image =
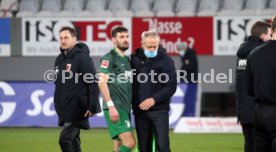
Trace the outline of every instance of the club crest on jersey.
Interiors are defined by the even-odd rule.
[[[107,69],[108,65],[109,65],[109,61],[107,60],[103,60],[101,64],[101,68],[103,68]]]
[[[55,72],[58,73],[59,71],[59,66],[56,66],[55,68]]]
[[[70,71],[71,69],[71,64],[67,64],[66,67],[66,71]]]

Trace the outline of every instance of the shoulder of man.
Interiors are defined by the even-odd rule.
[[[100,68],[99,68],[101,72],[103,69],[109,69],[110,67],[113,63],[115,55],[111,50],[110,52],[104,55],[100,60]]]

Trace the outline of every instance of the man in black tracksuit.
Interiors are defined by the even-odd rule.
[[[254,129],[253,125],[254,119],[254,98],[250,96],[247,94],[246,83],[246,76],[245,74],[247,57],[253,49],[262,44],[264,44],[264,41],[268,40],[270,33],[271,33],[270,28],[270,24],[265,22],[258,21],[252,26],[251,31],[251,35],[248,37],[246,41],[241,44],[237,52],[236,77],[236,103],[237,117],[242,127],[244,137],[245,141],[244,146],[244,152],[250,152],[254,151]]]
[[[157,137],[156,138],[157,148],[158,152],[170,152],[169,141],[169,111],[170,97],[175,93],[176,89],[176,74],[173,60],[166,54],[165,50],[160,47],[158,49],[160,38],[157,32],[153,31],[147,31],[142,33],[142,48],[137,49],[131,57],[131,65],[134,70],[133,81],[133,91],[132,106],[135,118],[135,122],[138,140],[139,152],[151,152],[154,147],[152,147],[153,136]],[[165,76],[161,77],[161,73],[167,75],[167,79],[166,81]],[[145,77],[149,78],[146,81]]]
[[[182,64],[180,70],[182,70],[186,71],[186,79],[180,79],[185,81],[182,83],[197,83],[198,79],[198,61],[196,51],[195,52],[194,48],[188,47],[186,43],[180,43],[177,47]]]
[[[256,104],[255,111],[255,120],[254,124],[256,137],[255,147],[257,152],[276,152],[276,59],[275,61],[276,55],[276,18],[274,17],[272,24],[272,39],[263,45],[253,50],[250,54],[248,58],[246,73],[247,83],[248,87],[247,88],[248,94],[253,97]]]
[[[69,27],[62,27],[59,33],[60,37],[60,49],[61,53],[56,59],[55,64],[55,68],[57,75],[55,91],[54,96],[54,101],[55,109],[57,113],[59,120],[59,125],[62,126],[62,130],[60,134],[59,142],[62,152],[81,152],[80,143],[80,129],[89,129],[88,117],[101,111],[100,105],[98,99],[99,92],[97,83],[91,76],[95,76],[96,72],[92,60],[89,56],[89,49],[87,45],[80,42],[76,44],[76,33],[74,29]],[[85,79],[85,74],[86,75],[91,79]]]

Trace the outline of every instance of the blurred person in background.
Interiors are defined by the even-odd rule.
[[[100,112],[101,110],[98,98],[99,94],[97,83],[95,81],[91,82],[85,81],[83,76],[86,74],[92,74],[94,77],[96,73],[93,62],[89,55],[90,51],[87,45],[81,42],[77,42],[76,33],[75,29],[68,27],[62,27],[59,32],[60,40],[60,50],[61,52],[56,59],[55,64],[55,70],[57,74],[57,78],[55,82],[54,104],[59,120],[59,124],[62,128],[59,139],[59,142],[62,152],[81,152],[80,141],[80,129],[90,129],[88,118],[95,114]],[[64,77],[70,75],[72,74],[72,78],[68,79]],[[75,75],[79,75],[78,77]]]
[[[262,45],[266,41],[270,40],[271,36],[271,31],[270,24],[266,22],[261,21],[257,21],[252,27],[251,30],[251,34],[240,46],[237,52],[236,57],[237,55],[236,72],[236,107],[238,122],[241,124],[244,137],[244,152],[253,152],[254,150],[254,98],[248,95],[246,89],[246,73],[245,75],[246,68],[247,58],[251,51],[257,47],[258,46]]]
[[[112,40],[114,47],[112,50],[101,58],[101,64],[99,70],[99,87],[104,99],[103,108],[105,119],[107,123],[109,132],[112,140],[113,140],[113,152],[130,152],[135,146],[135,139],[132,130],[130,117],[131,107],[131,100],[132,94],[131,85],[130,81],[119,82],[125,80],[129,80],[131,73],[131,68],[128,57],[125,55],[125,51],[129,48],[129,36],[128,31],[125,27],[119,26],[112,29]]]
[[[180,81],[183,85],[187,85],[184,95],[183,102],[185,104],[185,108],[182,114],[182,116],[195,116],[195,109],[197,97],[197,91],[198,83],[197,85],[198,79],[198,61],[196,51],[192,48],[194,43],[195,42],[191,41],[189,47],[186,42],[183,42],[177,45],[177,50],[178,50],[182,65],[180,70],[182,70],[179,74],[184,74],[184,79],[180,79]],[[183,75],[179,75],[182,77]]]
[[[171,96],[175,93],[177,84],[176,79],[176,73],[174,63],[172,59],[167,55],[165,50],[159,47],[160,42],[160,38],[158,33],[154,30],[153,30],[143,32],[141,37],[142,41],[141,43],[142,47],[137,49],[131,56],[131,66],[134,71],[135,69],[135,75],[133,75],[133,85],[132,90],[133,94],[132,103],[132,107],[134,114],[135,118],[135,122],[138,140],[139,152],[150,152],[156,147],[153,147],[154,138],[156,139],[157,151],[162,152],[170,152],[169,129],[169,120],[170,100]],[[165,82],[165,77],[158,78],[160,74],[165,74],[167,76],[167,80]],[[137,76],[140,74],[146,75],[142,78]],[[154,73],[152,78],[150,73]],[[148,79],[144,78],[147,77]]]
[[[276,53],[276,17],[274,17],[272,21],[272,27],[271,25],[272,33],[272,39],[266,43],[256,48],[252,51],[248,57],[247,62],[246,72],[247,84],[247,90],[249,95],[254,99],[255,103],[255,116],[254,120],[255,138],[255,146],[256,152],[276,152],[276,90],[276,59],[275,61]]]
[[[187,43],[183,42],[177,45],[177,49],[179,53],[179,55],[181,59],[181,64],[182,62],[181,69],[179,70],[184,70],[186,73],[186,79],[181,79],[183,83],[197,83],[198,77],[198,61],[196,51],[191,47],[193,46],[188,46]]]

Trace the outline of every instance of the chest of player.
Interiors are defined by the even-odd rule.
[[[118,58],[114,60],[112,66],[111,64],[112,68],[111,68],[112,70],[110,72],[116,75],[120,75],[118,74],[125,75],[127,77],[129,76],[131,69],[131,67],[129,61],[126,59],[118,59]]]

